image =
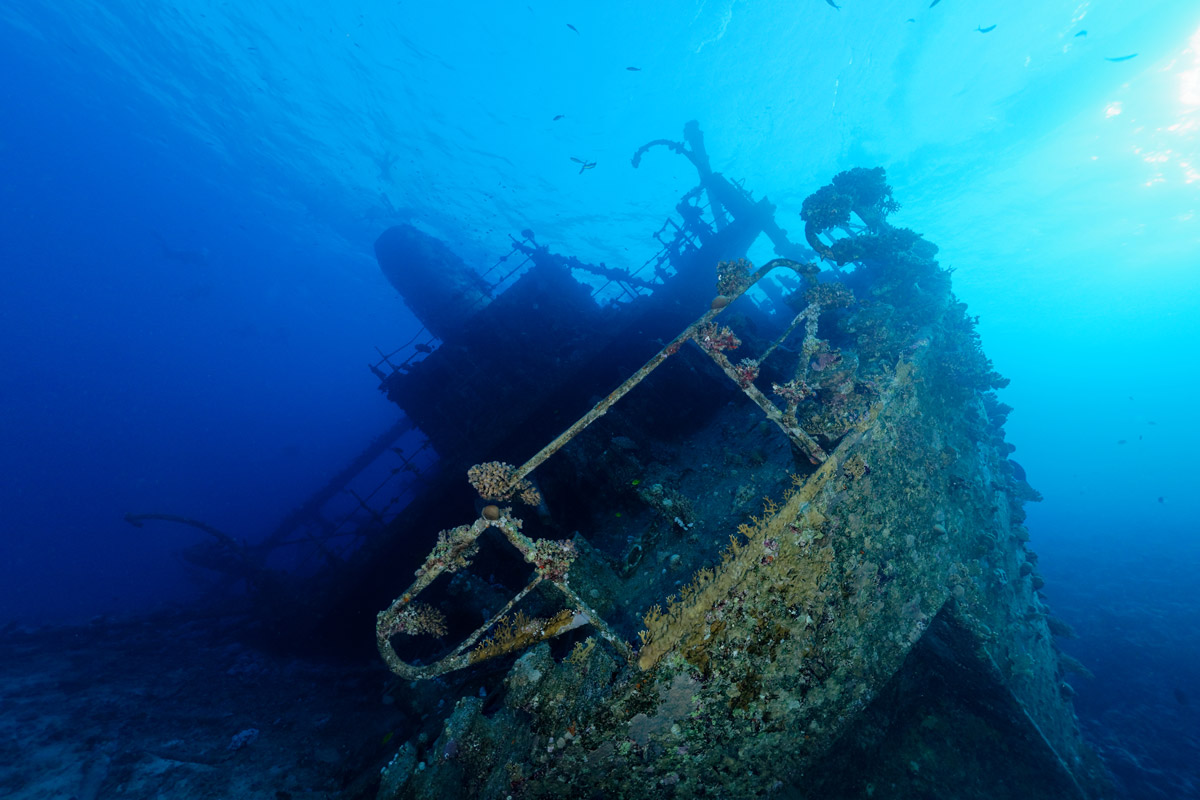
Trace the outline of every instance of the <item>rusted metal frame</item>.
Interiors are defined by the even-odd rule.
[[[375,509],[371,508],[358,493],[351,489],[346,489],[347,493],[353,497],[361,509],[367,512],[367,514],[379,524],[384,524],[382,517]]]
[[[815,318],[818,308],[816,305],[811,305],[795,317],[784,332],[773,342],[768,347],[757,360],[759,364],[764,363],[769,357],[795,330],[803,321],[807,324],[810,315]]]
[[[396,480],[398,475],[403,472],[408,472],[419,478],[422,474],[420,468],[415,466],[410,470],[405,468],[413,464],[416,455],[426,449],[428,445],[428,440],[424,440],[422,444],[412,453],[408,455],[402,455],[402,464],[400,468],[395,468],[373,489],[366,495],[365,500],[370,500],[392,481]]]
[[[396,366],[391,364],[390,359],[411,345],[424,334],[429,333],[423,326],[412,338],[402,345],[385,355],[376,345],[375,349],[379,352],[382,357],[381,361],[374,363],[376,368],[383,364],[387,364],[394,372],[397,370]],[[430,333],[430,342],[437,339]],[[405,365],[408,361],[406,358]]]
[[[366,536],[358,530],[342,531],[343,526],[352,521],[358,513],[358,509],[353,509],[344,515],[338,521],[329,523],[333,532],[323,538],[328,539],[345,536]],[[397,479],[399,472],[393,472],[388,475],[362,499],[368,502],[384,488]],[[428,439],[424,439],[420,445],[412,453],[402,456],[402,466],[400,470],[414,462],[415,456],[428,448],[430,444]],[[410,483],[398,489],[397,500],[413,492],[414,486]],[[393,504],[390,500],[380,513],[382,516]],[[413,475],[420,477],[422,473],[414,471],[410,471]]]
[[[561,576],[543,569],[536,544],[520,532],[520,522],[511,516],[511,509],[503,509],[494,520],[482,516],[470,525],[444,531],[408,589],[377,617],[377,643],[382,657],[393,672],[407,679],[431,678],[469,665],[472,661],[469,649],[529,592],[544,580],[562,592],[574,614],[570,621],[552,630],[526,631],[522,641],[527,645],[589,624],[621,654],[632,662],[633,651],[590,606],[568,586],[566,568],[560,568]],[[389,626],[417,596],[445,571],[455,571],[468,565],[476,540],[488,527],[499,528],[527,562],[535,564],[539,573],[501,612],[475,631],[448,655],[430,665],[414,666],[400,659],[390,641],[395,632]],[[514,486],[604,414],[639,383],[724,310],[727,305],[776,268],[789,268],[804,274],[811,268],[789,259],[774,259],[752,274],[740,290],[718,302],[665,346],[611,393],[525,463],[513,470],[509,485]],[[823,461],[828,457],[810,436],[783,421],[781,412],[752,385],[742,385],[728,359],[719,353],[709,353],[720,358],[717,363],[786,434],[814,459]]]
[[[494,272],[497,271],[501,264],[505,263],[511,257],[518,252],[522,252],[519,247],[515,246],[505,255],[499,257],[485,272],[481,273],[480,277],[485,279]]]
[[[398,350],[390,354],[385,355],[381,349],[377,346],[375,346],[376,351],[381,355],[381,361],[375,363],[374,367],[378,369],[381,365],[386,364],[394,374],[398,370],[397,366],[391,363],[390,359],[391,355],[394,355]]]
[[[391,508],[413,492],[415,481],[400,488],[394,498],[389,500],[383,508],[384,513],[388,512]],[[391,479],[396,476],[390,476]]]
[[[780,428],[793,444],[815,463],[822,463],[828,456],[817,442],[794,422],[795,403],[790,403],[786,412],[782,411],[754,385],[752,381],[738,371],[721,350],[700,346],[726,375],[739,386],[742,390],[764,413],[774,423]],[[819,306],[811,304],[797,315],[785,331],[756,359],[752,359],[755,371],[788,336],[803,322],[806,326],[806,334],[814,335]],[[801,357],[807,360],[807,350]],[[754,280],[762,279],[760,274]]]
[[[613,281],[610,279],[604,284],[593,290],[588,296],[593,299],[607,288]]]
[[[514,483],[526,477],[583,430],[602,416],[617,402],[682,346],[688,340],[694,338],[698,330],[713,320],[729,304],[727,303],[710,309],[665,346],[624,382],[583,416],[526,462],[516,469],[513,478]],[[745,287],[727,299],[731,302],[739,297],[775,268],[789,268],[803,273],[805,266],[789,259],[773,259],[750,276]],[[823,451],[805,434],[814,449],[809,454],[820,459],[824,457]],[[763,397],[765,403],[779,415],[778,409]],[[736,382],[738,378],[731,376]]]
[[[782,411],[753,384],[739,375],[735,367],[722,352],[704,350],[729,378],[740,386],[744,394],[761,409],[766,416],[788,437],[791,442],[815,463],[826,461],[827,455],[817,442],[797,425],[789,422]]]
[[[355,508],[348,512],[339,520],[332,525],[335,532],[332,536],[350,535],[355,535],[359,532],[356,530],[340,533],[342,527],[355,518],[358,514],[359,509]],[[382,487],[395,478],[395,475],[389,475],[385,482],[368,494],[365,500],[370,500]],[[363,501],[359,500],[360,504]]]
[[[673,242],[677,237],[681,227],[669,214],[665,219],[663,224],[658,231],[653,234],[653,238],[660,242],[664,249],[670,246],[669,243],[663,240],[662,236],[666,231],[668,226],[674,227],[676,231],[671,240]]]
[[[317,541],[323,542],[327,542],[346,537],[366,538],[364,534],[358,528],[351,530],[337,530],[332,533],[328,533],[317,537]],[[311,543],[313,540],[311,534],[302,538],[283,540],[275,543],[275,548]]]
[[[502,284],[518,272],[523,269],[532,262],[532,258],[528,253],[523,261],[522,261],[510,271],[502,276],[500,278],[493,286],[493,288]]]
[[[696,330],[716,317],[723,309],[715,308],[710,310],[676,337],[605,398],[599,402],[583,416],[517,469],[513,477],[513,483],[524,478],[599,418],[605,415],[607,411],[670,356],[677,352],[682,345],[695,334]]]
[[[222,544],[235,550],[244,548],[243,544],[233,537],[214,527],[201,521],[173,514],[149,513],[138,514],[126,513],[123,518],[130,524],[139,528],[143,527],[144,521],[153,520],[178,523],[196,528],[208,534]]]
[[[572,259],[573,263],[568,263],[568,269],[577,270],[590,274],[607,278],[606,286],[614,282],[620,284],[624,282],[631,284],[640,284],[642,288],[653,289],[658,285],[651,281],[647,281],[643,279],[637,278],[635,274],[626,269],[611,267],[602,264],[598,266]]]
[[[647,288],[657,287],[662,285],[662,280],[656,276],[651,281],[640,277],[642,273],[651,267],[653,261],[654,263],[660,254],[656,254],[645,261],[645,262],[630,273],[634,277],[642,281]]]
[[[324,557],[327,561],[331,561],[336,558],[340,558],[342,554],[335,552],[331,547],[325,546],[329,539],[327,536],[316,536],[312,531],[310,526],[306,526],[302,534],[301,544],[309,545],[311,548],[307,554],[302,556],[302,564],[310,561],[317,555]]]
[[[481,626],[474,631],[457,647],[446,657],[453,659],[459,657],[476,644],[483,634],[490,630],[497,624],[525,597],[543,581],[540,575],[535,577],[497,613]]]
[[[531,591],[544,582],[553,586],[562,593],[571,612],[570,620],[551,629],[544,626],[535,631],[523,630],[522,647],[589,624],[627,659],[632,659],[632,650],[584,600],[568,586],[566,569],[574,555],[566,556],[549,566],[543,563],[544,553],[539,551],[537,544],[520,532],[520,522],[511,516],[511,509],[504,509],[495,520],[480,516],[473,524],[444,532],[441,540],[417,571],[415,579],[405,592],[377,617],[377,644],[384,661],[394,673],[410,680],[429,678],[462,668],[475,662],[471,649],[484,634],[493,629]],[[495,615],[474,631],[449,654],[429,665],[415,666],[400,659],[390,641],[393,634],[387,622],[395,619],[443,572],[453,572],[468,566],[476,541],[489,527],[497,527],[506,538],[538,572],[531,582]],[[516,648],[504,648],[504,653]]]

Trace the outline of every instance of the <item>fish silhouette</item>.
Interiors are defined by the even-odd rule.
[[[579,31],[572,24],[568,23],[567,22],[566,26],[577,34],[579,34]]]
[[[983,34],[993,31],[997,26],[994,24],[985,28],[981,26],[977,27],[977,31]]]
[[[595,168],[597,166],[597,162],[593,161],[590,162],[585,160],[574,157],[570,157],[570,160],[581,165],[580,168],[579,174],[581,174],[586,170]]]
[[[1121,62],[1129,60],[1136,57],[1139,53],[1135,53],[1119,57],[1106,57],[1105,60],[1112,62]]]

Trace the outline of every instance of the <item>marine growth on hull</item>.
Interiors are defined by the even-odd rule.
[[[871,797],[1104,797],[1106,786],[1075,722],[1021,507],[1038,496],[1010,461],[1002,427],[1009,409],[991,391],[1005,384],[982,352],[974,321],[954,295],[933,243],[887,220],[898,207],[882,169],[854,169],[837,175],[802,204],[805,245],[791,243],[766,205],[710,170],[697,127],[689,127],[684,142],[653,142],[666,147],[693,160],[711,204],[760,214],[748,240],[767,232],[780,256],[756,267],[740,256],[750,244],[717,225],[676,252],[708,257],[706,294],[698,265],[678,293],[691,309],[641,316],[675,324],[631,365],[580,336],[571,356],[559,354],[566,384],[593,387],[579,410],[552,376],[541,387],[520,370],[489,359],[474,384],[486,410],[489,394],[500,425],[517,393],[539,410],[523,430],[554,431],[535,445],[479,424],[460,474],[475,500],[440,512],[459,523],[424,535],[433,548],[377,620],[377,642],[384,661],[405,683],[474,677],[491,688],[463,694],[440,720],[402,746],[384,772],[380,797]],[[609,276],[628,297],[588,320],[620,341],[618,316],[646,307],[686,270],[662,268],[641,282]],[[545,284],[570,279],[570,260],[555,261],[529,234],[524,246]],[[385,378],[382,387],[402,405],[422,370],[420,364]],[[507,301],[473,289],[491,314]],[[455,345],[448,326],[438,352]],[[423,427],[437,429],[432,408]]]

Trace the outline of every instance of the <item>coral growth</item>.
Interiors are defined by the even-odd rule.
[[[424,603],[414,603],[402,608],[386,611],[379,621],[379,626],[384,635],[389,636],[399,634],[444,636],[447,630],[445,616],[442,612]]]
[[[751,275],[753,268],[752,264],[744,258],[740,258],[733,261],[724,261],[717,264],[717,290],[719,296],[728,297],[735,297],[744,292],[753,282]]]
[[[854,304],[855,298],[852,290],[840,282],[829,281],[814,285],[805,292],[804,297],[806,304],[818,306],[825,310],[847,308]]]
[[[552,581],[562,582],[567,579],[570,566],[577,556],[576,549],[571,541],[559,541],[544,539],[534,542],[529,556],[539,576]]]
[[[887,215],[899,209],[901,205],[893,199],[891,187],[886,183],[886,172],[881,166],[874,168],[856,168],[839,173],[832,178],[832,185],[836,191],[850,199],[851,208],[862,219],[869,229],[874,230],[883,226]]]
[[[720,326],[715,323],[708,323],[698,330],[695,338],[698,344],[707,352],[713,353],[736,349],[741,345],[741,340],[737,338],[728,326]]]
[[[758,361],[750,358],[744,358],[734,366],[734,370],[737,382],[740,387],[745,389],[752,385],[758,376],[760,368]]]
[[[518,495],[524,503],[533,506],[541,505],[542,500],[540,494],[528,479],[516,479],[517,467],[501,462],[488,462],[471,467],[468,471],[468,480],[484,500],[506,501]]]
[[[887,228],[886,217],[900,207],[894,200],[883,169],[878,167],[873,169],[857,168],[835,175],[832,182],[813,193],[802,203],[801,216],[805,223],[805,236],[809,244],[822,258],[843,264],[860,259],[865,253],[865,248],[853,238],[855,233],[851,213],[857,215],[868,231],[873,233]],[[818,237],[833,230],[840,230],[851,238],[834,240],[832,244],[827,244]]]
[[[492,635],[470,652],[470,663],[475,663],[528,647],[530,645],[555,636],[581,624],[587,624],[585,620],[570,609],[563,609],[552,617],[544,619],[527,617],[523,612],[519,612],[512,618],[505,617],[497,625]]]
[[[772,389],[773,393],[778,395],[789,405],[794,406],[798,404],[814,393],[814,392],[802,379],[794,378],[784,384],[772,383]]]
[[[469,526],[461,526],[438,532],[436,544],[417,573],[418,577],[434,571],[455,572],[470,565],[471,560],[478,551],[476,537]]]

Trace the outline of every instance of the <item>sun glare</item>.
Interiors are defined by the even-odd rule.
[[[1189,111],[1193,111],[1200,107],[1200,27],[1189,40],[1189,45],[1182,55],[1184,60],[1190,56],[1191,68],[1183,70],[1179,73],[1180,90],[1179,101]]]
[[[1149,187],[1166,183],[1194,184],[1200,181],[1200,139],[1197,135],[1200,131],[1200,28],[1196,28],[1180,51],[1162,61],[1158,68],[1145,72],[1121,85],[1116,93],[1121,99],[1110,100],[1104,107],[1104,117],[1109,120],[1120,117],[1130,139],[1129,151],[1153,170],[1142,185]]]

